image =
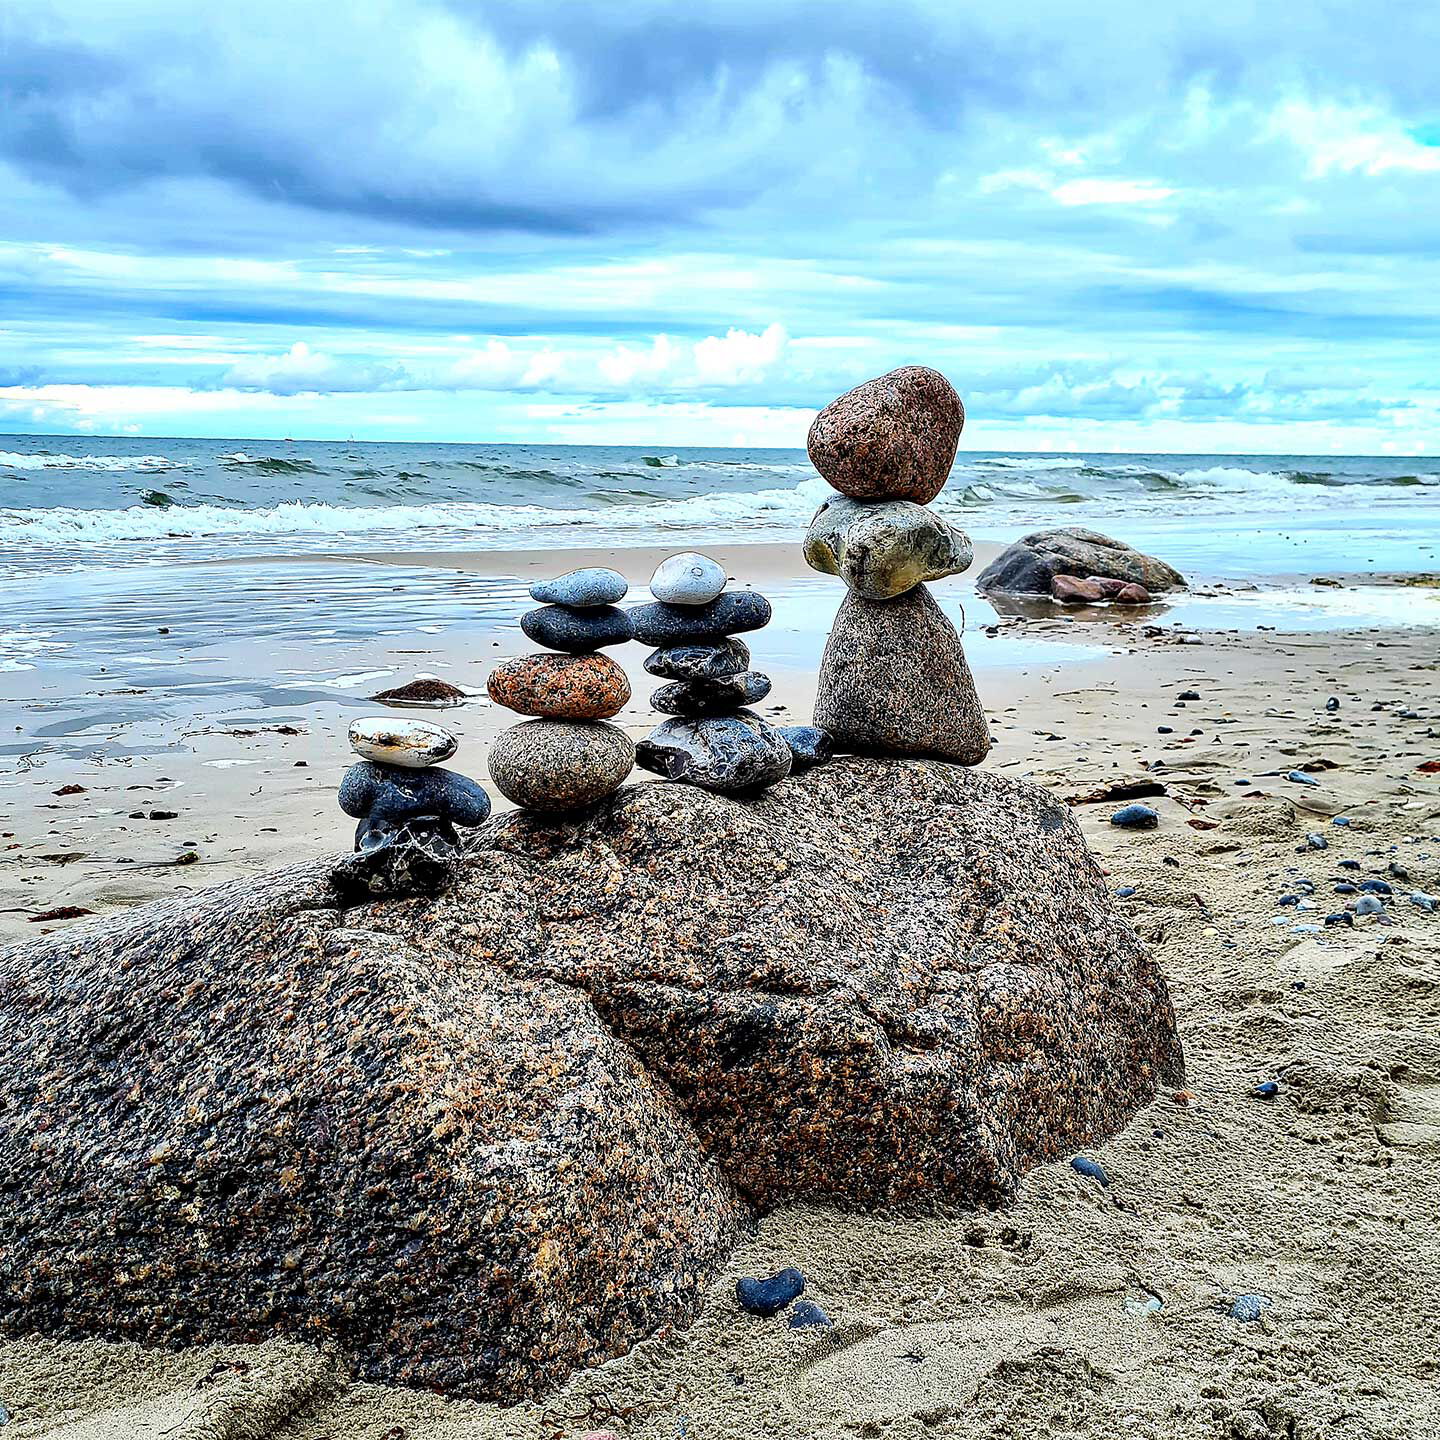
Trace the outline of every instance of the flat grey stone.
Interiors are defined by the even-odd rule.
[[[563,605],[574,608],[594,608],[616,604],[628,592],[628,585],[623,576],[613,569],[597,567],[579,569],[554,578],[538,581],[529,588],[531,597],[541,603]]]
[[[740,673],[749,667],[751,657],[748,647],[738,638],[732,637],[678,644],[655,650],[644,662],[646,672],[661,678],[680,680],[713,680]]]

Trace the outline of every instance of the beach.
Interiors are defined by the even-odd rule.
[[[300,1346],[206,1347],[169,1355],[98,1342],[10,1341],[0,1347],[0,1396],[19,1435],[532,1437],[610,1428],[638,1437],[714,1434],[961,1436],[1123,1432],[1148,1437],[1440,1434],[1434,1352],[1440,1253],[1428,1216],[1440,1170],[1440,919],[1408,902],[1409,891],[1440,891],[1440,778],[1425,765],[1437,758],[1434,638],[1420,632],[1203,634],[1145,637],[1105,620],[1086,624],[1109,649],[1104,659],[1045,664],[1043,639],[1022,671],[977,673],[999,743],[987,763],[1071,800],[1127,915],[1158,955],[1174,996],[1189,1066],[1184,1092],[1166,1093],[1094,1154],[1110,1180],[1106,1188],[1060,1163],[1031,1172],[1013,1209],[992,1213],[849,1215],[821,1206],[782,1206],[735,1253],[691,1329],[660,1335],[537,1403],[503,1408],[348,1382],[335,1360]],[[343,838],[330,804],[338,736],[230,736],[223,743],[284,773],[272,746],[331,747],[330,778],[296,794],[271,840],[209,863],[217,875],[277,863]],[[836,1327],[821,1335],[739,1312],[732,1280],[797,1264]],[[1393,890],[1386,923],[1324,928],[1343,876],[1382,878]],[[1108,825],[1107,787],[1159,777],[1159,829],[1132,833]],[[1237,1295],[1264,1296],[1260,1319],[1245,1324],[1228,1313]],[[1303,878],[1314,882],[1313,910],[1278,905]],[[198,884],[191,872],[145,871],[145,885]],[[803,709],[803,684],[777,684],[776,703]],[[1296,768],[1320,780],[1312,787],[1285,778]],[[1272,1100],[1253,1093],[1269,1079],[1280,1087]],[[1067,638],[1080,624],[1044,627]]]
[[[1104,1168],[1106,1185],[1061,1163],[1036,1168],[1006,1211],[854,1214],[821,1205],[781,1205],[736,1249],[691,1328],[664,1332],[537,1402],[500,1407],[350,1381],[336,1357],[289,1343],[152,1352],[119,1343],[18,1340],[0,1343],[0,1401],[17,1436],[390,1437],[678,1436],[967,1437],[1070,1433],[1204,1440],[1440,1435],[1434,1336],[1440,1317],[1440,1248],[1431,1223],[1440,1163],[1440,916],[1410,897],[1440,893],[1440,590],[1413,580],[1434,571],[1432,530],[1358,550],[1329,515],[1294,546],[1317,563],[1189,563],[1192,590],[1140,611],[986,602],[972,578],[1026,524],[1016,517],[979,538],[973,568],[935,591],[963,634],[996,745],[984,767],[1040,786],[1072,806],[1124,913],[1157,955],[1175,1002],[1189,1073],[1091,1156]],[[70,922],[348,848],[351,826],[334,805],[350,719],[376,710],[371,693],[431,672],[469,691],[465,705],[425,714],[461,736],[453,766],[484,781],[486,745],[513,718],[483,696],[492,663],[532,648],[517,630],[532,579],[594,562],[621,569],[636,599],[671,543],[514,546],[395,544],[386,538],[164,555],[162,564],[97,566],[66,583],[18,574],[13,584],[69,589],[74,625],[57,603],[27,629],[31,657],[0,675],[8,716],[1,935],[20,940]],[[753,638],[754,663],[776,682],[760,713],[804,722],[840,584],[806,570],[791,536],[742,544],[729,527],[704,545],[734,580],[771,596],[776,620]],[[820,1333],[741,1313],[733,1281],[795,1265],[835,1326]],[[653,723],[640,646],[617,651],[635,692],[616,722],[638,739]],[[1361,880],[1384,886],[1384,913],[1326,926]],[[1134,793],[1160,812],[1156,830],[1119,830],[1108,817]],[[1137,544],[1169,526],[1120,518],[1103,527]],[[1231,1313],[1238,1297],[1255,1297],[1253,1321]],[[1224,548],[1212,529],[1194,543],[1201,554]]]

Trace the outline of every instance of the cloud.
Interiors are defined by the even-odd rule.
[[[305,393],[372,392],[392,387],[402,374],[398,367],[340,361],[329,355],[311,349],[305,341],[296,341],[283,355],[274,358],[258,357],[244,360],[231,367],[225,374],[223,385],[237,389],[266,391],[278,395],[295,395]]]

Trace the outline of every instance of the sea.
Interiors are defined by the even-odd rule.
[[[442,563],[446,551],[551,550],[561,571],[567,548],[660,545],[678,549],[750,542],[798,542],[828,488],[799,449],[647,449],[638,446],[494,445],[23,436],[0,437],[0,699],[35,701],[0,756],[111,733],[121,694],[166,694],[204,714],[235,697],[242,708],[273,710],[277,696],[364,693],[385,673],[364,662],[379,647],[403,654],[405,638],[512,630],[528,603],[522,583],[467,575]],[[1168,559],[1190,577],[1194,589],[1150,618],[1179,627],[1317,629],[1440,623],[1440,591],[1368,583],[1368,577],[1440,570],[1440,458],[1128,454],[1004,454],[962,450],[935,507],[980,541],[1008,542],[1033,529],[1070,524],[1094,527]],[[796,580],[787,621],[769,632],[781,663],[813,665],[836,600],[831,578]],[[1006,640],[974,654],[975,663],[1016,663],[1028,650]],[[1051,655],[1103,653],[1104,639],[1078,638]],[[970,628],[998,618],[984,600],[969,599]],[[99,708],[83,698],[103,690],[111,698]]]

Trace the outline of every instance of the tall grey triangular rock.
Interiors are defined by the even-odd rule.
[[[922,583],[892,600],[870,600],[848,591],[839,610],[822,661],[814,712],[815,723],[831,734],[837,749],[865,753],[934,757],[965,765],[979,764],[989,750],[988,726],[957,631]]]

